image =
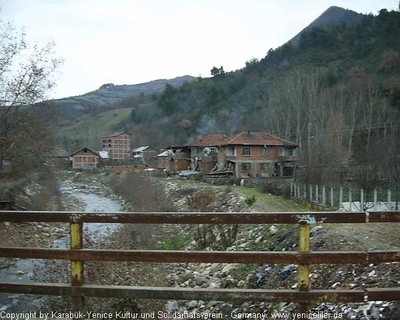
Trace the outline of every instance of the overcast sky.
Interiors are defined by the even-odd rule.
[[[17,28],[24,27],[29,41],[43,45],[52,40],[55,40],[57,54],[65,60],[56,80],[57,86],[51,94],[52,99],[83,94],[96,89],[105,83],[124,84],[133,84],[185,75],[209,77],[212,66],[223,66],[225,71],[233,71],[244,67],[246,61],[252,58],[262,59],[270,48],[277,48],[289,40],[309,24],[330,6],[334,5],[360,12],[377,14],[380,9],[394,10],[398,8],[398,0],[0,0],[1,14],[2,20],[11,21]]]

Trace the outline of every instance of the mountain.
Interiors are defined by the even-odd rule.
[[[342,25],[344,23],[357,23],[362,19],[364,15],[351,10],[335,6],[331,6],[310,24],[289,41],[291,43],[295,45],[299,44],[301,36],[304,32],[311,30],[313,28],[325,28],[329,27]]]
[[[61,99],[53,100],[53,102],[59,111],[59,114],[62,119],[69,118],[67,119],[73,118],[80,114],[97,110],[118,102],[129,97],[141,95],[142,94],[149,95],[163,91],[166,85],[169,84],[177,88],[186,82],[196,81],[196,78],[188,75],[169,79],[161,79],[139,84],[129,85],[115,85],[111,83],[102,85],[99,89],[80,96],[75,96]]]

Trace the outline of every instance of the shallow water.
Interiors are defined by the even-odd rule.
[[[81,201],[85,205],[84,212],[122,212],[123,209],[119,203],[97,188],[86,188],[82,189],[69,185],[62,185],[60,189],[61,193],[69,193]],[[35,259],[16,259],[14,263],[9,267],[0,269],[0,281],[21,282],[41,281],[45,282],[47,266],[43,260]],[[32,295],[12,294],[0,294],[0,312],[20,312],[39,311],[45,300],[45,296]],[[116,230],[119,226],[118,224],[94,224],[84,224],[84,234],[89,236],[91,242],[95,241],[104,237],[108,234]],[[50,248],[68,248],[70,244],[69,235],[65,234],[51,243]]]

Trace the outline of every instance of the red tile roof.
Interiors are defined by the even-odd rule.
[[[225,140],[227,137],[227,135],[219,133],[213,133],[215,134],[211,134],[204,136],[201,138],[185,144],[186,147],[197,147],[216,146],[221,145],[221,142]]]
[[[241,132],[232,136],[226,138],[220,145],[249,145],[282,146],[292,146],[296,147],[298,144],[282,139],[267,133],[261,132],[253,132],[250,131],[246,132]]]
[[[236,134],[232,136],[226,136],[228,135],[218,133],[207,135],[201,138],[188,143],[183,146],[188,147],[202,147],[211,146],[234,145],[249,145],[272,146],[291,146],[296,147],[299,145],[284,139],[279,138],[270,134],[262,132],[253,132],[249,131],[247,132],[241,132]]]

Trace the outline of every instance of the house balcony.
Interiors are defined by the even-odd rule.
[[[299,157],[297,155],[293,155],[291,156],[280,156],[279,159],[281,161],[299,161]]]

